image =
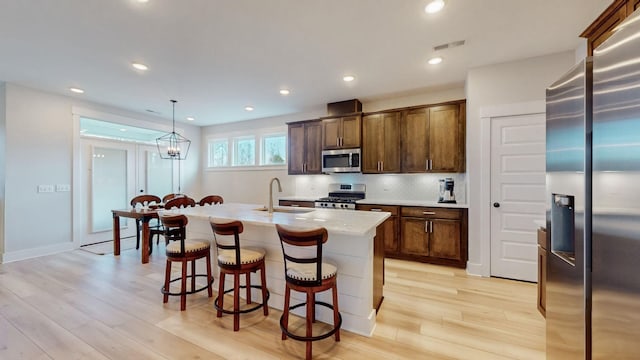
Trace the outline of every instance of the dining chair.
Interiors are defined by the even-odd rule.
[[[199,201],[199,205],[202,206],[206,205],[223,204],[224,202],[222,196],[216,195],[209,195],[204,197]]]
[[[173,208],[181,208],[192,207],[196,205],[195,200],[191,198],[186,196],[181,196],[183,197],[176,197],[165,202],[164,205],[165,210],[169,210]]]
[[[135,208],[138,205],[147,206],[151,205],[160,204],[161,200],[158,196],[147,194],[135,196],[130,202],[130,205]],[[155,220],[151,220],[149,225],[150,229],[149,254],[152,252],[152,241],[154,234],[157,238],[157,243],[159,243],[159,236],[163,233],[162,226],[159,221],[154,219]],[[139,249],[140,244],[141,232],[141,223],[139,219],[136,219],[136,249]]]
[[[170,200],[172,199],[186,196],[185,194],[175,193],[171,193],[166,195],[162,198],[162,202],[165,203]]]

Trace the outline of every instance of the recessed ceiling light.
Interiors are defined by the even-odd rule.
[[[354,81],[355,80],[355,76],[351,75],[347,75],[343,77],[343,81],[348,82]]]
[[[126,132],[128,130],[125,128],[120,128],[121,133],[122,132]]]
[[[144,65],[146,64],[138,63],[134,62],[133,64],[132,62],[132,66],[136,69],[144,71],[148,70],[148,66]]]
[[[445,5],[444,0],[435,0],[430,2],[430,3],[426,5],[425,10],[426,13],[431,14],[436,13],[442,10]]]
[[[137,0],[137,2],[142,3],[146,3],[150,0]]]
[[[440,64],[443,60],[443,58],[441,57],[434,57],[430,59],[429,58],[428,63],[431,65],[435,65]]]
[[[196,119],[194,117],[190,116],[185,118],[187,119],[186,120],[190,121],[194,121]]]
[[[70,91],[75,93],[82,94],[84,93],[84,90],[83,89],[74,87],[70,87],[69,89]]]
[[[286,89],[282,89],[278,92],[282,95],[288,95],[290,94],[290,90]]]
[[[245,106],[244,110],[245,109],[247,111],[253,111],[254,109],[254,107],[250,106]]]

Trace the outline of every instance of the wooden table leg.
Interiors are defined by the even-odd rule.
[[[114,255],[116,256],[120,255],[120,217],[117,215],[113,214],[113,237]]]
[[[142,218],[142,246],[141,244],[142,263],[145,264],[149,262],[149,255],[150,231],[149,224],[150,218]]]

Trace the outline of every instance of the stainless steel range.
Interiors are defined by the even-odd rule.
[[[315,201],[315,207],[318,208],[344,209],[351,210],[355,210],[356,205],[356,201],[360,200],[365,198],[365,194],[366,188],[365,184],[344,184],[334,183],[329,185],[329,191],[328,196],[319,199]]]

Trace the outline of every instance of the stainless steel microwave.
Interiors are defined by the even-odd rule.
[[[361,167],[360,148],[352,148],[348,149],[326,150],[322,151],[322,171],[326,173],[355,172],[361,172]]]

